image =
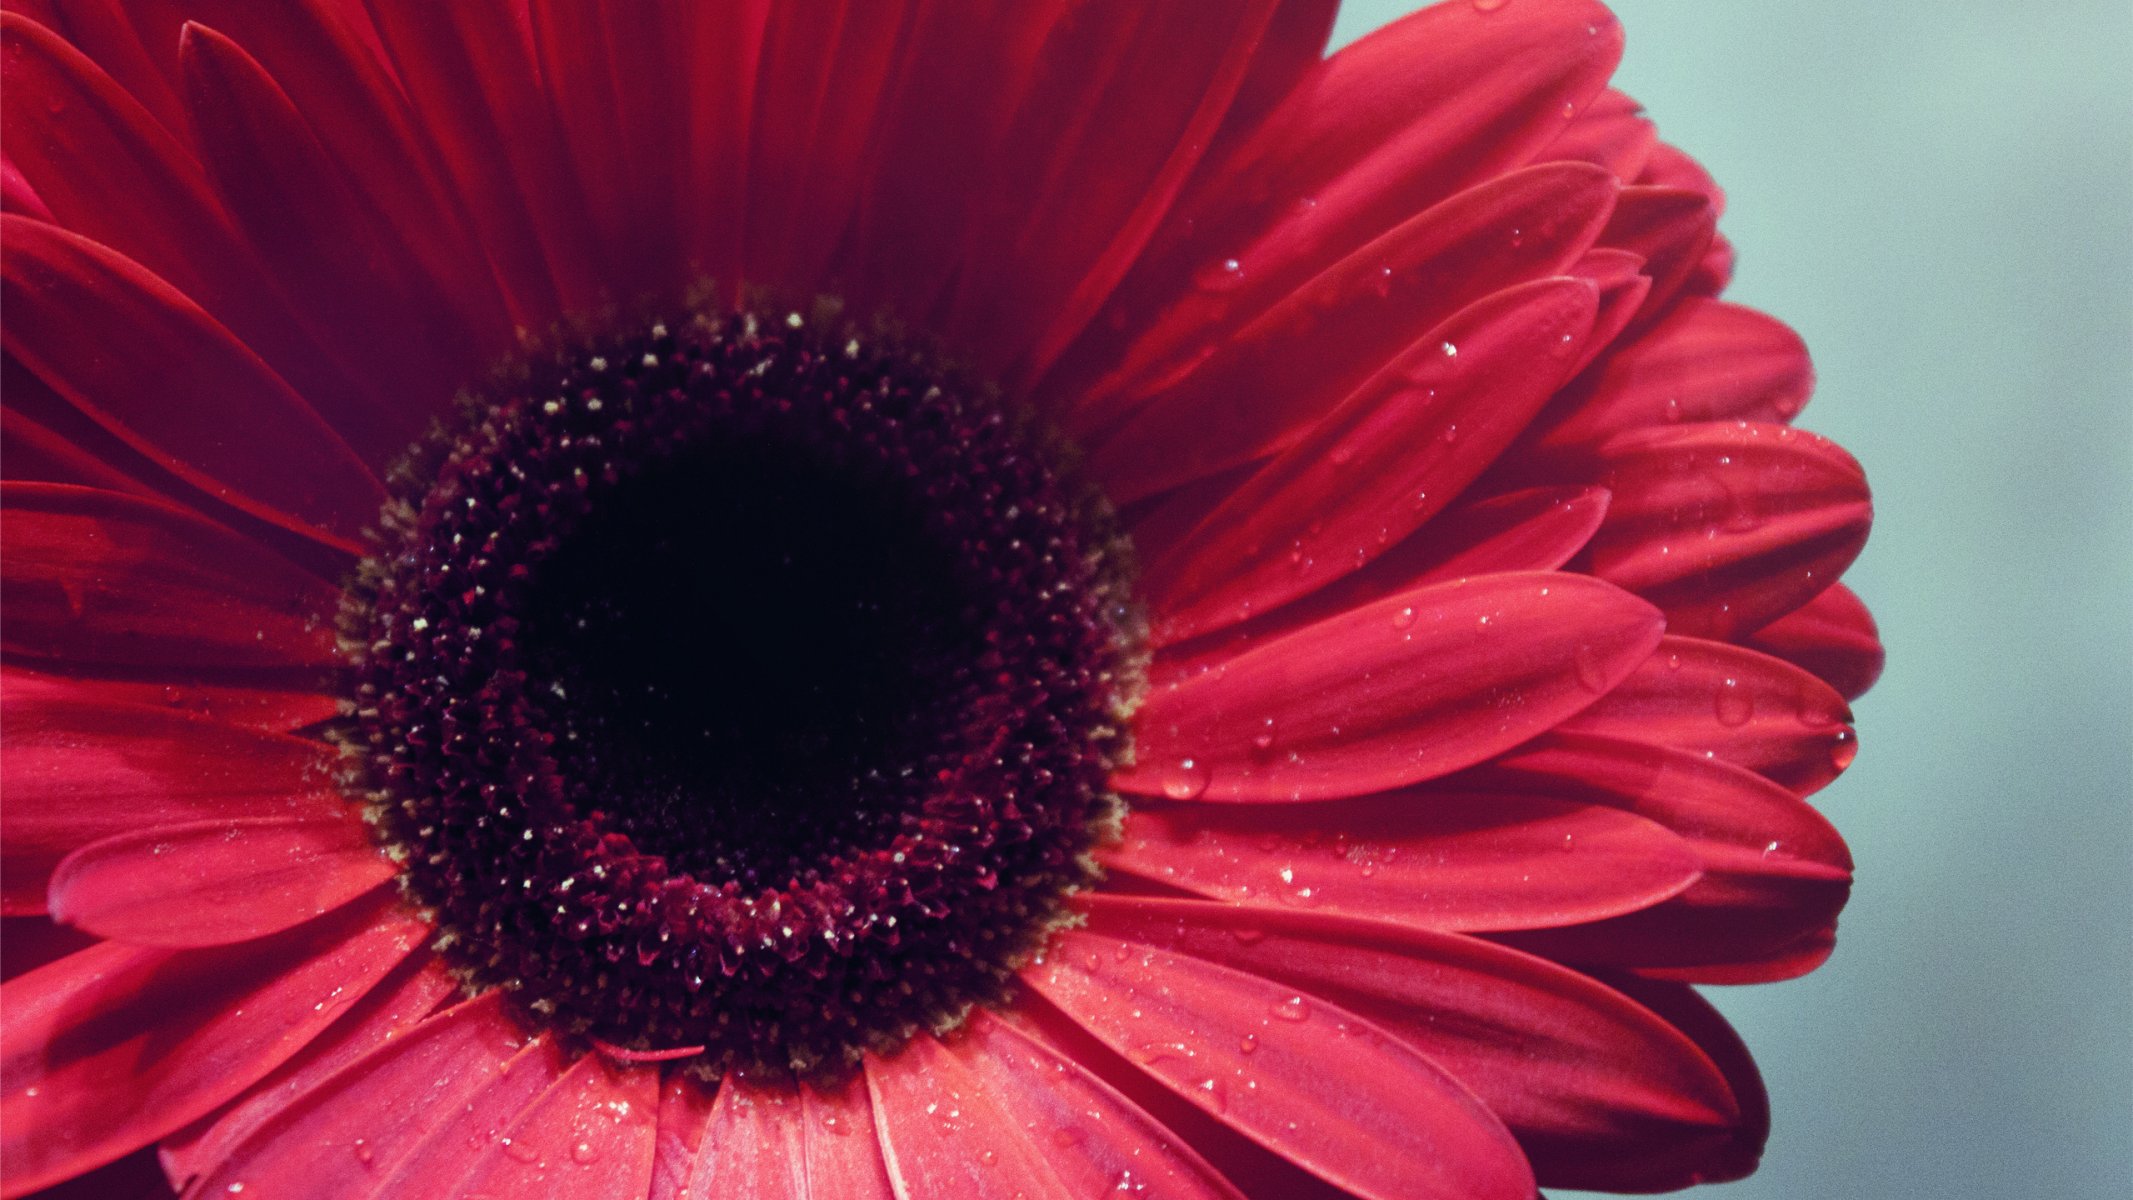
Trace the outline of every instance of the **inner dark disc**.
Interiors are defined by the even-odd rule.
[[[828,321],[740,312],[611,336],[530,362],[428,445],[398,481],[378,548],[347,595],[343,638],[353,666],[350,791],[365,803],[412,900],[434,914],[446,952],[473,986],[507,988],[531,1019],[627,1053],[695,1056],[707,1068],[827,1070],[995,998],[1093,872],[1087,853],[1116,819],[1106,776],[1119,757],[1136,675],[1118,544],[1096,497],[1075,482],[1041,428],[921,348]]]

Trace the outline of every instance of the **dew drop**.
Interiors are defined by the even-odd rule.
[[[515,1160],[525,1163],[532,1163],[538,1159],[539,1153],[535,1148],[517,1139],[508,1137],[501,1139],[500,1145],[504,1153]]]
[[[1609,682],[1605,659],[1598,649],[1590,645],[1580,645],[1573,654],[1573,670],[1579,686],[1588,692],[1595,694],[1603,694],[1608,690]]]
[[[1195,274],[1195,284],[1204,291],[1218,293],[1232,291],[1241,286],[1244,280],[1244,268],[1240,260],[1233,257],[1220,260],[1205,267]]]
[[[1175,768],[1167,774],[1162,783],[1163,794],[1170,799],[1181,801],[1196,799],[1207,790],[1211,778],[1210,771],[1192,758],[1186,758],[1179,761]]]
[[[1751,691],[1741,687],[1737,679],[1729,677],[1723,680],[1714,699],[1715,714],[1720,724],[1730,728],[1737,728],[1747,723],[1754,715],[1754,697]]]
[[[572,1146],[571,1157],[573,1162],[582,1165],[588,1165],[594,1163],[599,1157],[599,1150],[589,1142],[581,1141]]]
[[[1455,343],[1448,341],[1441,343],[1440,349],[1443,356],[1448,359],[1457,357],[1458,352],[1458,348]]]
[[[1250,1055],[1257,1049],[1258,1040],[1256,1034],[1246,1033],[1239,1039],[1239,1053]]]
[[[1379,267],[1372,279],[1372,289],[1379,299],[1389,298],[1393,290],[1394,282],[1394,272],[1390,266]]]
[[[1300,995],[1292,995],[1271,1005],[1269,1010],[1275,1018],[1290,1022],[1303,1022],[1309,1017],[1309,1003]]]
[[[375,1156],[374,1150],[365,1139],[359,1138],[352,1143],[352,1152],[359,1163],[368,1166],[373,1163]]]
[[[1840,729],[1832,740],[1829,752],[1830,761],[1834,769],[1841,771],[1848,769],[1857,756],[1857,742],[1853,733],[1847,729]]]
[[[1405,606],[1394,614],[1392,623],[1396,629],[1409,629],[1416,623],[1417,617],[1416,610],[1411,606]]]

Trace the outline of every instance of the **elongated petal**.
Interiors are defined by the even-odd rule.
[[[449,1187],[439,1185],[449,1166],[465,1159],[465,1137],[448,1139],[449,1159],[424,1174],[428,1184],[383,1188],[380,1196],[403,1196],[540,1195],[565,1200],[596,1200],[645,1194],[650,1180],[657,1123],[659,1070],[655,1067],[616,1065],[600,1054],[586,1054],[510,1122],[504,1135],[474,1157],[472,1165]]]
[[[360,530],[374,519],[385,495],[376,477],[305,401],[231,333],[167,283],[101,245],[40,222],[0,215],[9,253],[0,262],[0,302],[8,307],[5,348],[71,403],[163,469],[254,516],[360,554]],[[127,352],[113,354],[105,339],[123,338]]]
[[[1857,748],[1849,711],[1840,695],[1807,672],[1753,650],[1701,639],[1668,637],[1649,659],[1597,704],[1566,724],[1563,728],[1656,744],[1709,755],[1762,774],[1803,795],[1818,790],[1848,766]]]
[[[1236,801],[1319,799],[1381,791],[1469,766],[1538,734],[1593,702],[1646,657],[1662,635],[1659,614],[1625,593],[1584,577],[1539,573],[1491,576],[1425,588],[1373,603],[1252,649],[1194,675],[1158,684],[1135,718],[1137,764],[1113,775],[1117,786],[1138,794]]]
[[[1592,920],[1647,908],[1689,887],[1702,873],[1699,858],[1666,828],[1616,809],[1513,794],[1455,792],[1426,786],[1378,796],[1315,803],[1254,806],[1151,802],[1133,806],[1118,844],[1099,853],[1104,866],[1212,897],[1383,919],[1434,930],[1534,928]]]
[[[687,1200],[890,1200],[895,1195],[884,1160],[867,1083],[856,1077],[819,1085],[756,1085],[729,1075],[719,1094],[683,1196]]]
[[[0,600],[9,614],[1,641],[9,653],[65,666],[176,668],[280,667],[321,668],[336,662],[331,621],[337,596],[325,583],[260,545],[168,503],[67,484],[0,483],[5,559],[0,568]]]
[[[1344,1008],[1252,974],[1111,936],[1077,932],[1059,936],[1042,963],[1023,972],[1026,983],[1139,1069],[1217,1120],[1337,1186],[1364,1197],[1530,1200],[1534,1184],[1521,1154],[1501,1125],[1478,1099],[1400,1039]]]
[[[1631,251],[1645,260],[1644,274],[1652,281],[1636,315],[1639,324],[1657,319],[1681,290],[1702,259],[1715,234],[1718,209],[1706,193],[1689,189],[1639,185],[1624,188],[1608,227],[1600,238],[1601,245]]]
[[[1072,1196],[1123,1190],[1182,1197],[1235,1197],[1236,1189],[1162,1125],[1075,1062],[985,1010],[974,1012],[966,1032],[948,1042],[947,1050],[963,1062],[1012,1123],[1036,1147]]]
[[[1802,411],[1813,384],[1813,371],[1805,346],[1789,327],[1755,310],[1714,300],[1694,299],[1680,303],[1655,327],[1610,354],[1589,380],[1582,380],[1542,418],[1546,431],[1535,443],[1542,451],[1591,451],[1612,435],[1637,428],[1709,421],[1786,422]]]
[[[1559,732],[1476,773],[1479,777],[1522,782],[1547,791],[1618,804],[1666,825],[1687,840],[1704,864],[1703,877],[1679,895],[1641,912],[1576,926],[1497,935],[1506,942],[1564,962],[1632,968],[1700,982],[1746,982],[1793,977],[1821,963],[1832,944],[1835,921],[1849,894],[1852,862],[1847,848],[1828,822],[1792,792],[1751,772],[1690,753],[1594,735]]]
[[[0,990],[8,1011],[8,1043],[0,1064],[1,1147],[10,1165],[4,1194],[15,1197],[97,1165],[175,1130],[228,1101],[307,1044],[413,949],[423,929],[387,895],[277,939],[230,950],[181,952],[103,944],[14,980]]]
[[[56,920],[129,944],[185,948],[221,945],[262,936],[308,921],[390,880],[395,873],[353,810],[336,820],[278,818],[211,821],[133,831],[94,842],[74,852],[54,870],[47,902]]]
[[[333,749],[322,743],[225,725],[152,706],[53,701],[10,695],[0,700],[6,753],[0,755],[0,786],[9,801],[0,808],[0,844],[9,912],[42,912],[46,883],[58,862],[80,846],[149,826],[249,817],[339,819],[346,806],[332,785]]]
[[[339,1200],[370,1195],[437,1127],[439,1114],[458,1112],[515,1068],[549,1083],[560,1073],[560,1062],[544,1039],[528,1039],[504,1009],[502,993],[492,991],[437,1014],[356,1059],[300,1095],[249,1134],[192,1184],[192,1194],[207,1196],[299,1192],[316,1200]],[[484,1145],[516,1111],[501,1114],[496,1130],[481,1129]],[[456,1148],[462,1164],[469,1147],[463,1137]]]
[[[1183,677],[1199,667],[1233,657],[1239,647],[1281,636],[1392,595],[1471,576],[1556,570],[1583,548],[1605,515],[1608,493],[1600,488],[1544,487],[1460,501],[1364,566],[1309,595],[1276,610],[1158,651],[1155,674],[1162,678]]]
[[[409,1031],[459,992],[459,983],[437,958],[419,950],[353,1005],[323,1033],[227,1107],[161,1141],[161,1156],[171,1178],[181,1183],[218,1164],[263,1123],[342,1068]]]
[[[1416,1047],[1474,1091],[1503,1119],[1538,1166],[1543,1185],[1586,1186],[1598,1181],[1576,1165],[1583,1153],[1611,1157],[1672,1154],[1734,1135],[1745,1122],[1726,1075],[1691,1038],[1622,993],[1555,964],[1477,940],[1285,909],[1096,895],[1086,902],[1093,930],[1214,961],[1324,997],[1375,1021]]]
[[[1608,516],[1589,547],[1593,572],[1650,600],[1667,612],[1669,632],[1724,640],[1762,627],[1826,589],[1856,557],[1871,525],[1871,506],[1863,473],[1853,458],[1825,439],[1785,427],[1744,423],[1646,430],[1618,436],[1603,450],[1604,483],[1614,493]]]
[[[57,671],[49,673],[0,664],[0,694],[43,702],[70,702],[94,707],[109,705],[159,705],[180,713],[265,732],[286,732],[310,726],[336,715],[338,699],[322,691],[249,686],[222,682],[212,669],[188,668],[157,670],[148,678],[120,679],[74,677]]]
[[[1103,333],[1052,384],[1063,392],[1082,392],[1112,368],[1118,349],[1135,358],[1167,358],[1170,350],[1237,311],[1260,312],[1329,266],[1430,205],[1525,162],[1564,128],[1572,111],[1600,90],[1621,50],[1621,30],[1602,6],[1582,0],[1539,0],[1485,12],[1463,5],[1437,5],[1349,45],[1313,71],[1223,163],[1211,166],[1189,190],[1094,328]],[[1241,286],[1202,287],[1211,274],[1234,277]]]
[[[1820,677],[1848,699],[1855,699],[1868,690],[1880,675],[1886,657],[1877,628],[1868,609],[1850,589],[1838,583],[1783,617],[1755,632],[1747,644],[1794,664]]]
[[[1656,127],[1644,114],[1642,106],[1625,94],[1609,88],[1587,104],[1542,155],[1547,158],[1596,164],[1618,179],[1636,180],[1657,145]]]
[[[669,1072],[661,1088],[652,1173],[646,1200],[681,1200],[691,1173],[695,1170],[700,1146],[713,1111],[719,1087],[696,1079],[686,1072]]]
[[[1541,281],[1489,297],[1430,332],[1241,486],[1168,556],[1152,565],[1143,583],[1160,641],[1181,640],[1235,619],[1235,613],[1273,608],[1363,566],[1439,512],[1514,439],[1562,380],[1596,310],[1597,293],[1581,280]]]
[[[869,1059],[866,1074],[890,1178],[899,1196],[967,1196],[975,1200],[1067,1200],[1073,1194],[1048,1165],[1046,1150],[1021,1137],[1013,1120],[982,1080],[931,1037],[922,1035],[889,1059]]]
[[[1074,428],[1104,429],[1130,414],[1124,433],[1112,439],[1124,454],[1133,439],[1151,438],[1190,452],[1196,473],[1233,464],[1294,441],[1316,419],[1417,342],[1417,336],[1491,294],[1564,271],[1592,244],[1612,207],[1615,184],[1594,168],[1560,164],[1523,171],[1475,186],[1418,214],[1331,266],[1262,312],[1247,311],[1197,330],[1197,340],[1167,349],[1168,357],[1134,365],[1135,377],[1107,390],[1075,397],[1069,419]],[[1227,260],[1209,277],[1210,284],[1228,286]],[[1223,420],[1210,423],[1204,415],[1218,410]]]

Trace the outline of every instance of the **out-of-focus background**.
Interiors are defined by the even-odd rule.
[[[1877,496],[1874,538],[1848,578],[1880,619],[1891,662],[1883,681],[1856,706],[1863,751],[1850,773],[1816,799],[1851,841],[1859,878],[1832,962],[1800,982],[1713,992],[1755,1050],[1771,1088],[1777,1123],[1759,1174],[1701,1194],[1733,1200],[1768,1198],[1954,1199],[2133,1196],[2133,3],[2075,0],[2028,8],[1993,0],[1614,1],[1629,41],[1617,84],[1645,104],[1667,138],[1699,158],[1730,192],[1723,225],[1741,259],[1730,297],[1775,313],[1803,333],[1816,358],[1820,386],[1801,423],[1835,438],[1863,461]],[[1344,43],[1416,6],[1402,0],[1348,0],[1335,39]]]

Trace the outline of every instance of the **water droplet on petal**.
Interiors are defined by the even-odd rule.
[[[1181,801],[1196,799],[1206,791],[1212,778],[1209,770],[1192,758],[1186,758],[1179,761],[1175,768],[1167,773],[1162,783],[1163,794],[1170,799]]]
[[[1292,995],[1270,1006],[1270,1012],[1276,1018],[1291,1022],[1302,1022],[1309,1017],[1309,1003],[1300,995]]]
[[[1241,286],[1244,280],[1244,267],[1239,259],[1233,257],[1223,259],[1208,265],[1195,274],[1195,284],[1204,291],[1220,293],[1232,291]]]
[[[1753,717],[1755,701],[1751,690],[1742,687],[1737,679],[1729,677],[1723,680],[1716,694],[1714,702],[1715,714],[1720,724],[1730,728],[1736,728],[1746,724]]]
[[[1580,645],[1573,654],[1573,670],[1579,686],[1592,694],[1605,694],[1610,684],[1604,658],[1598,649],[1590,645]]]
[[[1394,628],[1405,629],[1411,628],[1416,622],[1417,618],[1416,610],[1411,606],[1406,606],[1394,613],[1393,622]]]
[[[1836,734],[1830,746],[1829,756],[1833,768],[1840,771],[1847,770],[1857,756],[1857,741],[1851,730],[1841,728]]]
[[[580,1141],[574,1145],[571,1154],[572,1161],[581,1165],[588,1165],[594,1163],[599,1157],[599,1150],[587,1141]]]

